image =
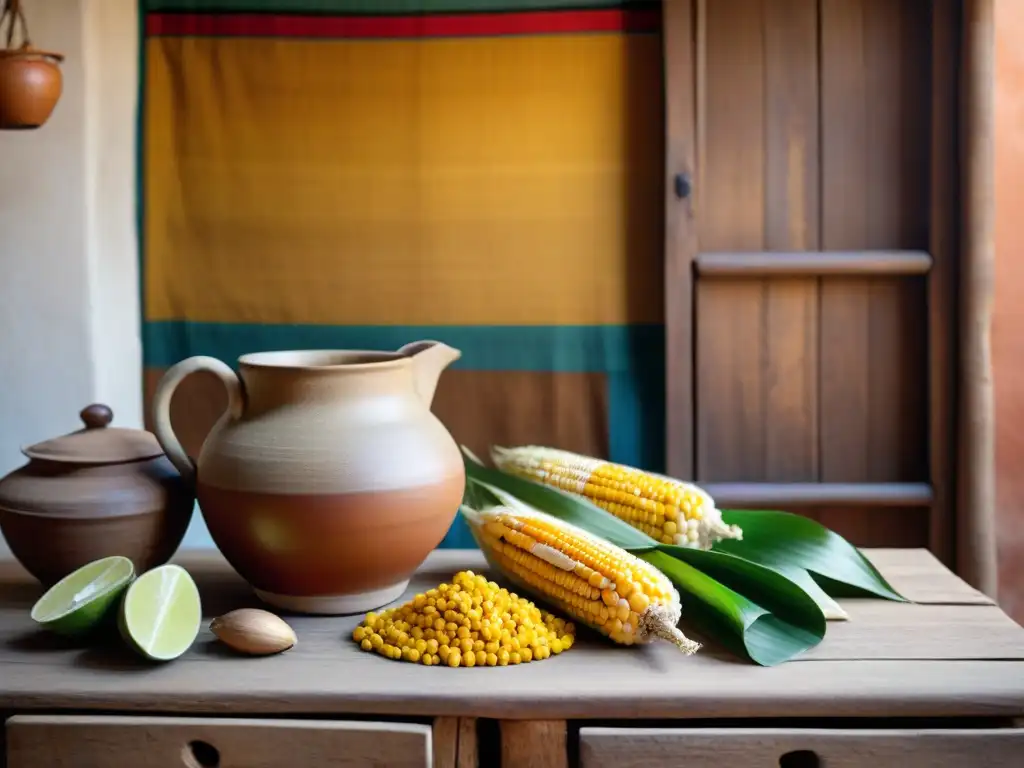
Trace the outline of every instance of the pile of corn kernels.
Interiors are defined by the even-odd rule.
[[[544,659],[570,648],[574,642],[575,630],[573,624],[540,609],[532,602],[471,571],[460,571],[452,580],[415,597],[403,605],[378,613],[370,612],[353,632],[352,638],[364,651],[375,652],[387,658],[429,665],[446,665],[450,667],[503,666]]]

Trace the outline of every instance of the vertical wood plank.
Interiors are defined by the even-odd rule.
[[[864,62],[864,2],[860,0],[820,0],[822,136],[822,243],[825,250],[860,250],[866,247],[868,179],[866,160],[868,152],[867,115],[867,86]],[[869,476],[867,463],[869,395],[868,378],[868,283],[867,279],[823,280],[821,295],[821,477],[822,481],[862,480]]]
[[[757,481],[764,479],[765,434],[763,372],[763,339],[764,281],[737,280],[724,283],[703,280],[697,291],[698,323],[697,470],[699,480],[706,482],[733,480]]]
[[[501,733],[501,764],[503,768],[568,768],[567,721],[552,721],[544,720],[522,721],[505,720],[500,723]]]
[[[769,481],[782,482],[813,481],[818,479],[818,279],[805,280],[776,280],[767,282],[765,322],[766,326],[765,425],[765,461],[764,478]]]
[[[700,251],[730,250],[756,251],[764,249],[764,101],[763,0],[709,0],[702,4],[702,138],[700,165],[702,194],[698,217]],[[750,280],[722,282],[703,280],[697,288],[697,472],[701,480],[763,479],[765,439],[764,388],[764,280]]]
[[[696,171],[696,37],[694,0],[681,0],[663,5],[663,33],[666,124],[665,195],[666,429],[666,468],[670,477],[691,478],[694,473],[693,288],[692,263],[697,251],[697,234],[694,214],[700,192]],[[692,192],[688,198],[678,199],[675,189],[676,174],[689,175]]]
[[[457,768],[478,768],[480,764],[477,728],[477,718],[463,718],[458,719],[458,737]]]
[[[928,4],[923,0],[821,0],[823,195],[822,233],[824,250],[857,250],[928,247],[928,64],[927,37]],[[926,305],[923,280],[912,278],[869,278],[824,280],[821,303],[821,480],[838,482],[923,480],[927,475]]]
[[[867,0],[865,17],[865,62],[869,99],[867,103],[868,152],[867,161],[869,184],[866,246],[873,249],[890,247],[923,248],[928,244],[929,113],[928,63],[928,0]],[[921,279],[875,279],[869,283],[869,479],[882,481],[919,480],[927,478],[927,378],[925,281]]]
[[[765,175],[764,0],[705,0],[699,28],[702,36],[702,139],[700,171],[702,179],[698,226],[700,251],[755,251],[764,249],[765,231]]]
[[[479,753],[476,718],[437,717],[433,723],[432,732],[434,768],[477,768],[479,764]]]
[[[702,197],[698,211],[699,251],[815,250],[819,249],[817,10],[816,0],[717,0],[703,4],[707,14],[701,19],[704,59],[700,121],[704,126],[700,159]],[[697,470],[701,480],[817,480],[818,305],[816,280],[703,280],[697,287]]]
[[[764,15],[765,141],[766,180],[765,199],[765,245],[768,250],[798,251],[819,249],[819,172],[817,30],[816,0],[771,0]]]
[[[432,726],[433,764],[434,768],[457,768],[459,729],[459,719],[455,717],[439,717],[434,719]]]
[[[957,32],[959,21],[958,4],[943,0],[932,0],[931,83],[932,105],[931,118],[930,251],[934,264],[928,278],[929,328],[929,476],[935,494],[929,521],[929,548],[947,567],[954,568],[953,537],[953,504],[955,485],[953,440],[955,371],[954,358],[956,331],[955,274],[957,252],[958,218],[957,214],[958,182],[956,171],[958,101],[956,88],[960,47]]]
[[[995,598],[997,585],[995,527],[993,395],[992,391],[990,335],[993,282],[994,241],[993,164],[994,0],[964,0],[963,49],[964,55],[963,168],[963,235],[960,283],[961,365],[960,454],[958,472],[961,488],[957,508],[957,573],[983,593]]]
[[[773,0],[767,5],[764,20],[766,119],[765,247],[769,250],[789,251],[820,250],[820,230],[817,14],[817,0]],[[766,281],[765,430],[765,479],[772,481],[805,481],[818,479],[818,279]]]

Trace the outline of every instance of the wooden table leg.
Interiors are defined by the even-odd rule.
[[[457,768],[479,768],[479,755],[477,729],[477,720],[473,718],[459,718],[458,739]]]
[[[501,761],[503,768],[568,768],[567,723],[563,720],[505,720],[500,722],[501,738]]]
[[[452,717],[439,717],[434,719],[432,727],[432,741],[433,763],[434,768],[456,768],[457,764],[458,742],[458,718]]]
[[[479,763],[477,739],[477,722],[475,718],[440,717],[435,719],[432,727],[433,763],[435,768],[478,768]]]

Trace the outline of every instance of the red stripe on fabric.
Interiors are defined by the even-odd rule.
[[[146,36],[257,36],[309,38],[406,38],[515,35],[599,32],[639,32],[656,31],[661,27],[659,10],[632,10],[610,9],[583,11],[548,11],[513,13],[424,15],[420,16],[328,16],[231,13],[227,14],[207,14],[151,13],[146,16]]]

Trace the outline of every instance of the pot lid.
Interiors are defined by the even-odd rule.
[[[31,459],[88,464],[106,464],[127,462],[152,458],[164,453],[154,434],[138,429],[108,427],[113,419],[113,412],[107,405],[91,404],[81,411],[80,415],[85,427],[75,432],[22,448],[22,452]]]

